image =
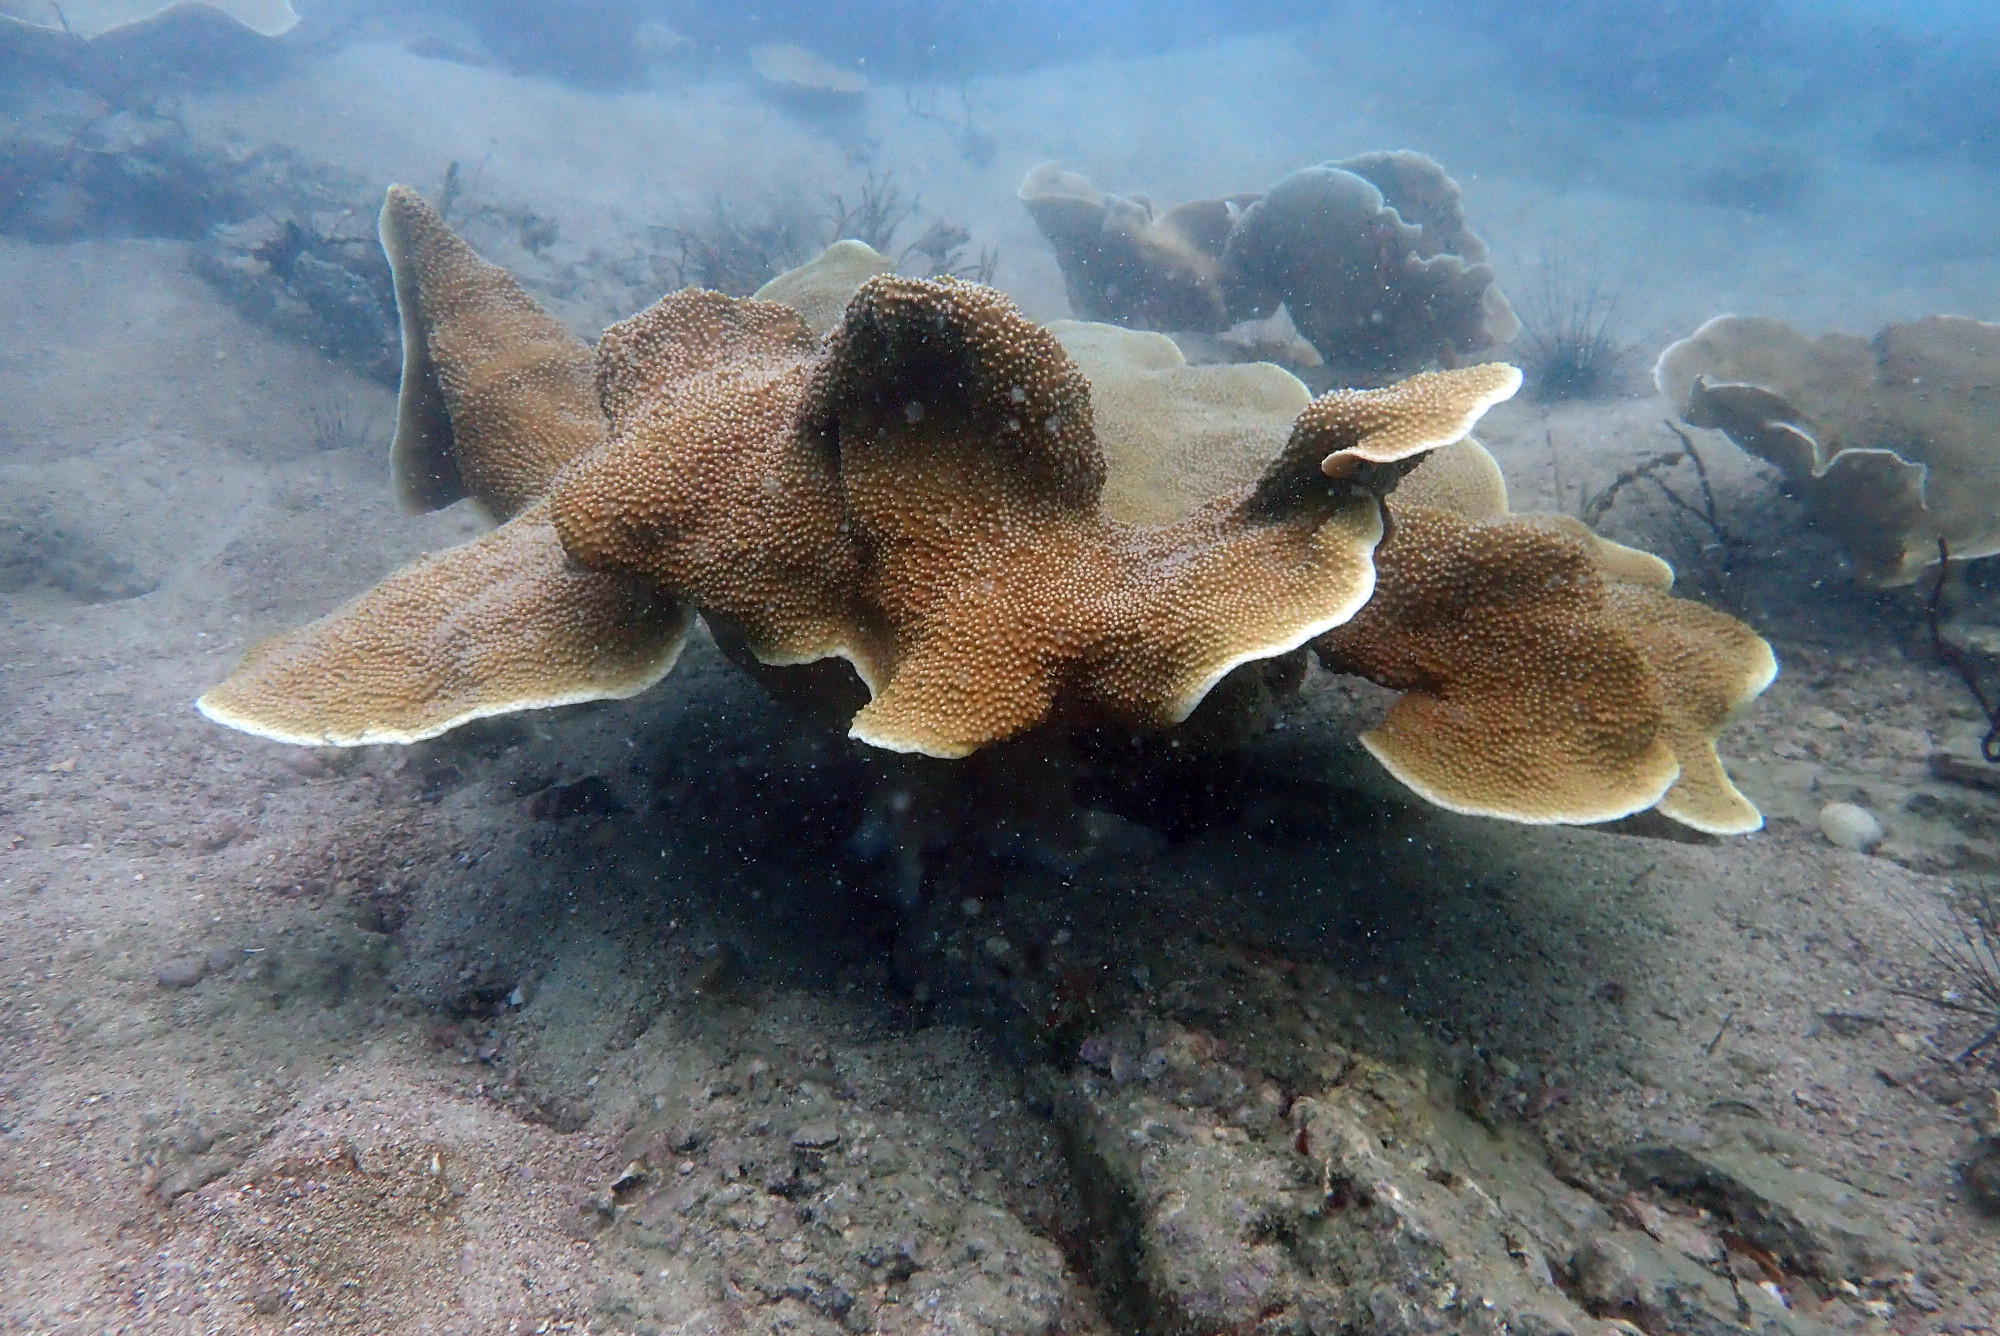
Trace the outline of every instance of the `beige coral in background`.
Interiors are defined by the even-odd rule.
[[[1230,228],[1246,207],[1262,197],[1256,193],[1191,202],[1158,212],[1146,195],[1120,196],[1104,193],[1084,177],[1050,161],[1029,171],[1017,193],[1056,253],[1073,311],[1082,319],[1155,330],[1221,332],[1234,323],[1221,259]]]
[[[259,36],[276,37],[296,26],[300,18],[288,0],[60,0],[0,0],[0,20],[90,40],[112,32],[170,18],[175,14],[205,11],[224,16]]]
[[[1455,366],[1513,338],[1520,325],[1485,261],[1488,248],[1466,223],[1458,187],[1436,162],[1417,152],[1371,153],[1290,173],[1269,189],[1157,209],[1146,195],[1114,196],[1052,162],[1033,168],[1017,192],[1055,252],[1076,315],[1136,328],[1176,332],[1217,332],[1286,312],[1297,332],[1337,374],[1375,384],[1436,365]]]
[[[753,71],[766,86],[782,95],[833,105],[859,99],[869,88],[868,80],[856,71],[834,65],[818,54],[793,44],[766,44],[751,49],[750,58]]]
[[[824,337],[839,323],[854,292],[868,279],[894,269],[892,261],[861,240],[847,239],[834,241],[820,255],[802,265],[773,277],[753,294],[756,300],[781,304],[798,311],[815,337]]]
[[[2000,553],[2000,326],[1950,315],[1888,325],[1871,340],[1837,332],[1812,339],[1777,320],[1723,315],[1666,349],[1655,366],[1655,384],[1691,425],[1722,429],[1742,448],[1777,466],[1821,526],[1842,542],[1862,583],[1879,586],[1907,585],[1938,559],[1938,540],[1945,540],[1954,559]]]

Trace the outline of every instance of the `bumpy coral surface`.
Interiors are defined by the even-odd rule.
[[[582,394],[576,344],[508,279],[471,254],[411,191],[392,191],[383,219],[409,338],[397,471],[425,505],[466,493],[514,521],[494,535],[411,568],[330,619],[271,643],[202,703],[220,721],[296,741],[343,742],[422,736],[485,712],[627,693],[667,669],[692,603],[721,626],[723,638],[767,666],[847,659],[872,695],[851,726],[855,736],[885,748],[956,757],[1056,719],[1109,720],[1140,728],[1175,725],[1236,665],[1288,652],[1352,615],[1371,593],[1385,461],[1453,440],[1517,379],[1509,368],[1474,368],[1388,391],[1330,396],[1305,412],[1259,478],[1159,525],[1130,525],[1103,511],[1104,464],[1087,383],[1053,337],[990,288],[878,276],[863,284],[824,343],[790,307],[696,291],[679,292],[606,332],[594,353],[594,396]],[[598,646],[608,663],[558,646]]]
[[[1087,383],[1050,333],[1022,318],[1000,294],[971,284],[876,277],[859,290],[823,352],[811,345],[791,311],[697,293],[676,294],[607,334],[602,355],[614,439],[559,483],[553,504],[566,547],[587,565],[639,572],[728,622],[762,663],[797,664],[836,655],[852,662],[874,696],[852,723],[854,736],[890,749],[956,757],[1056,718],[1097,718],[1148,728],[1178,723],[1232,667],[1287,651],[1350,615],[1368,595],[1380,518],[1373,496],[1333,482],[1322,465],[1367,440],[1374,418],[1301,426],[1256,486],[1216,498],[1170,523],[1136,527],[1111,518],[1100,503],[1106,474]],[[1461,372],[1469,403],[1489,392],[1492,372]],[[628,395],[625,367],[647,367],[646,394]],[[684,350],[719,353],[705,365]]]
[[[1937,559],[1940,538],[1954,558],[1982,557],[2000,550],[2000,326],[1948,315],[1889,325],[1870,340],[1836,332],[1813,340],[1777,320],[1720,315],[1665,351],[1655,367],[1655,382],[1691,425],[1722,429],[1740,446],[1777,466],[1823,527],[1840,539],[1861,582],[1882,587],[1908,584]]]
[[[891,261],[862,241],[850,239],[836,240],[814,259],[774,277],[752,295],[758,300],[787,305],[799,313],[816,336],[825,336],[840,322],[850,297],[867,279],[894,269]]]
[[[1733,618],[1668,594],[1672,571],[1656,557],[1601,539],[1570,517],[1511,514],[1497,464],[1469,439],[1427,456],[1390,502],[1391,534],[1377,551],[1378,593],[1360,615],[1314,642],[1324,665],[1406,692],[1362,742],[1398,778],[1427,799],[1454,810],[1531,822],[1592,823],[1651,808],[1707,834],[1757,830],[1762,817],[1728,779],[1713,744],[1728,720],[1771,682],[1777,665],[1767,643]]]
[[[379,231],[392,268],[403,336],[402,390],[390,463],[399,499],[411,511],[432,510],[470,496],[496,519],[510,518],[543,492],[561,466],[603,440],[605,424],[593,383],[593,351],[533,302],[506,271],[479,258],[415,191],[392,186],[384,205]]]
[[[1084,318],[1155,330],[1216,331],[1273,315],[1280,306],[1323,360],[1341,374],[1377,384],[1440,363],[1450,367],[1512,338],[1520,326],[1485,260],[1486,245],[1466,224],[1457,185],[1429,157],[1408,151],[1372,154],[1293,172],[1268,190],[1156,209],[1145,196],[1116,197],[1050,162],[1031,171],[1018,192],[1058,256],[1073,309]]]
[[[1729,785],[1711,746],[1727,715],[1769,680],[1769,649],[1732,620],[1668,597],[1665,565],[1539,517],[1511,517],[1496,465],[1466,434],[1521,378],[1502,364],[1426,373],[1382,389],[1337,391],[1314,399],[1276,368],[1188,368],[1166,340],[1078,325],[1064,330],[1105,378],[1103,423],[1087,377],[1057,339],[988,287],[876,275],[838,255],[797,288],[821,307],[859,282],[825,339],[791,306],[684,290],[606,331],[583,372],[577,343],[407,191],[392,191],[383,220],[409,340],[396,472],[422,505],[468,495],[510,521],[488,535],[408,568],[325,619],[261,645],[200,706],[218,722],[287,741],[329,744],[416,740],[485,714],[632,694],[668,672],[698,609],[731,655],[796,697],[847,702],[853,736],[887,749],[954,758],[1054,722],[1173,727],[1234,669],[1316,644],[1323,661],[1406,692],[1367,745],[1418,792],[1449,807],[1530,821],[1597,821],[1652,805],[1703,830],[1752,829],[1757,815]],[[1106,503],[1120,477],[1140,479],[1131,515]],[[825,671],[844,659],[868,697],[852,700]],[[1408,475],[1389,538],[1381,499]],[[1183,435],[1218,446],[1213,459],[1189,456]]]
[[[632,696],[670,672],[692,623],[686,604],[638,578],[577,567],[562,550],[543,503],[486,535],[404,569],[327,617],[254,646],[227,680],[200,698],[199,707],[211,719],[247,732],[294,744],[347,746],[420,741],[479,718],[521,710]]]

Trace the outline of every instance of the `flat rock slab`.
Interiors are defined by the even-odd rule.
[[[1860,1281],[1904,1274],[1915,1266],[1909,1243],[1893,1234],[1863,1191],[1813,1170],[1788,1168],[1768,1157],[1744,1149],[1654,1145],[1636,1148],[1627,1158],[1627,1174],[1635,1183],[1655,1187],[1695,1202],[1730,1220],[1746,1241],[1771,1253],[1789,1270],[1831,1281]]]

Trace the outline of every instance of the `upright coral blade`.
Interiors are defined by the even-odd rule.
[[[1067,711],[1146,728],[1181,723],[1220,678],[1244,662],[1284,653],[1349,616],[1366,599],[1371,577],[1368,555],[1380,533],[1376,503],[1322,477],[1288,509],[1254,513],[1231,494],[1165,525],[1126,527],[1103,514],[1104,464],[1086,381],[1046,330],[1026,322],[1000,294],[968,285],[881,278],[863,287],[829,346],[804,417],[839,446],[841,488],[857,537],[872,557],[870,591],[900,648],[880,701],[856,719],[856,737],[948,754],[996,741]],[[927,707],[939,717],[915,723]]]
[[[1681,769],[1671,743],[1662,688],[1641,647],[1611,610],[1589,549],[1571,539],[1526,523],[1471,524],[1440,511],[1394,505],[1392,536],[1376,551],[1377,595],[1354,619],[1315,642],[1327,668],[1361,675],[1406,693],[1361,741],[1392,773],[1424,798],[1452,810],[1531,823],[1586,823],[1614,819],[1652,806],[1665,794]]]
[[[1462,441],[1490,407],[1511,397],[1522,383],[1519,370],[1496,362],[1458,370],[1422,373],[1377,390],[1333,390],[1316,398],[1298,418],[1282,453],[1267,469],[1245,504],[1261,514],[1285,514],[1297,508],[1303,497],[1321,494],[1330,481],[1382,495],[1388,493],[1425,453]]]
[[[380,237],[392,267],[403,340],[402,386],[391,463],[397,494],[406,509],[424,512],[471,496],[497,519],[511,518],[542,493],[561,467],[604,439],[606,430],[594,383],[592,350],[534,302],[508,272],[481,259],[414,190],[396,185],[388,191],[380,221]]]
[[[783,306],[686,289],[608,330],[600,342],[598,380],[616,432],[605,446],[567,470],[551,495],[555,523],[572,558],[599,569],[634,572],[684,594],[712,618],[728,619],[745,652],[768,665],[797,665],[836,655],[854,661],[865,680],[880,680],[855,608],[858,568],[842,509],[837,468],[819,443],[800,434],[800,407],[817,344],[797,313]]]
[[[1005,296],[992,289],[951,279],[928,281],[882,275],[858,291],[817,370],[806,412],[807,421],[833,427],[849,508],[864,527],[904,529],[930,516],[968,521],[974,513],[1079,514],[1094,511],[1105,480],[1105,463],[1096,441],[1088,383],[1048,330],[1024,319]]]
[[[1762,814],[1730,781],[1715,748],[1716,738],[1733,715],[1760,694],[1776,676],[1778,666],[1770,645],[1739,621],[1695,603],[1636,585],[1613,583],[1607,587],[1607,597],[1626,630],[1640,646],[1662,685],[1668,738],[1682,766],[1680,777],[1657,805],[1663,814],[1707,834],[1743,834],[1761,828]]]
[[[477,718],[523,710],[635,695],[670,672],[691,626],[692,609],[636,576],[579,569],[565,555],[542,504],[489,534],[406,567],[331,615],[255,646],[231,676],[200,699],[198,706],[212,721],[289,744],[345,746],[420,741]]]
[[[814,259],[774,277],[753,294],[755,300],[783,304],[798,312],[816,337],[824,337],[839,323],[853,294],[869,279],[893,270],[894,263],[864,242],[853,239],[836,240]]]

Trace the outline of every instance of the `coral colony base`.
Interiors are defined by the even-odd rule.
[[[1417,373],[1380,389],[1308,393],[1276,367],[1188,368],[1162,339],[1093,325],[1036,326],[990,287],[885,275],[848,243],[770,286],[793,304],[681,290],[584,346],[467,246],[413,190],[391,189],[380,221],[401,314],[405,357],[392,467],[399,498],[418,511],[472,498],[500,527],[404,569],[320,621],[264,642],[198,704],[216,722],[289,743],[338,746],[423,740],[481,716],[638,694],[668,675],[698,613],[732,657],[787,698],[850,714],[849,735],[888,750],[957,759],[1013,737],[1080,726],[1152,732],[1186,726],[1198,712],[1255,710],[1260,693],[1215,690],[1235,673],[1295,681],[1302,654],[1404,693],[1363,744],[1423,798],[1457,811],[1534,823],[1607,821],[1650,808],[1707,833],[1753,831],[1762,818],[1728,780],[1712,744],[1727,719],[1773,680],[1768,645],[1735,620],[1673,596],[1664,562],[1597,539],[1574,520],[1510,514],[1498,468],[1468,433],[1521,379],[1502,363]],[[1384,193],[1346,168],[1315,169],[1314,190],[1354,182]],[[800,311],[839,319],[820,335]]]

